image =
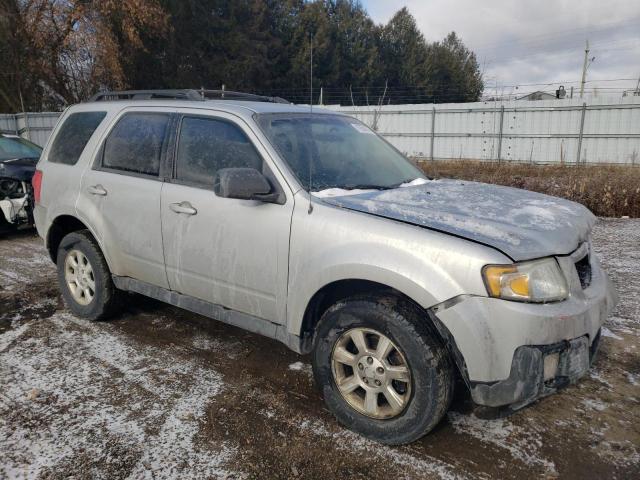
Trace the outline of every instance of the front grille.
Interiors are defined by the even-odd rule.
[[[590,286],[592,278],[592,273],[589,254],[586,254],[583,258],[575,263],[576,270],[579,278],[582,289],[585,289]]]

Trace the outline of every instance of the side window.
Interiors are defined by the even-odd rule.
[[[181,124],[176,162],[175,178],[186,182],[201,184],[207,186],[213,186],[215,175],[218,169],[227,168],[248,167],[262,170],[262,159],[251,142],[239,127],[227,121],[205,118],[185,117]]]
[[[122,171],[157,176],[159,172],[163,145],[168,129],[170,118],[169,114],[151,113],[130,113],[124,115],[115,126],[105,141],[102,162],[102,167]]]
[[[107,112],[80,112],[69,115],[58,132],[49,152],[48,157],[48,162],[59,163],[69,165],[75,165],[92,135],[96,129],[105,117]]]

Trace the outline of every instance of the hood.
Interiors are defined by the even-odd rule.
[[[324,198],[324,202],[337,206],[417,225],[469,239],[498,249],[516,261],[570,253],[587,239],[597,218],[585,207],[574,202],[525,190],[488,184],[444,179],[432,181],[422,185],[353,195]]]
[[[29,182],[35,172],[38,158],[16,158],[14,159],[10,159],[0,160],[0,177],[11,178],[16,180]]]

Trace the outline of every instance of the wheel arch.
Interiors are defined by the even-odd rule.
[[[423,314],[425,320],[434,327],[432,317],[427,309],[416,299],[395,287],[381,282],[358,278],[347,278],[333,281],[324,285],[315,292],[307,303],[300,327],[299,335],[303,344],[303,352],[308,353],[311,348],[312,338],[318,322],[326,310],[337,302],[356,295],[365,294],[380,297],[393,297],[405,300],[410,303]]]
[[[98,238],[95,234],[91,227],[84,222],[73,215],[65,214],[61,214],[53,220],[47,232],[45,244],[51,260],[56,264],[57,258],[57,254],[60,243],[64,237],[70,233],[82,230],[87,230],[95,239],[107,262],[109,264],[108,258],[104,254],[104,250]]]
[[[441,343],[447,351],[458,375],[468,387],[468,378],[466,364],[451,333],[429,308],[426,308],[409,295],[392,286],[374,281],[354,278],[334,281],[323,286],[313,295],[308,303],[304,313],[299,334],[300,334],[301,353],[310,353],[313,347],[313,339],[317,324],[326,310],[339,301],[360,294],[368,294],[381,297],[393,297],[408,302],[418,311],[428,329]]]

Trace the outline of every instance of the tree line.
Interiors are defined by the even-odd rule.
[[[0,0],[0,112],[54,110],[85,100],[98,90],[165,88],[222,88],[279,96],[298,103],[310,102],[310,54],[313,47],[313,102],[318,104],[321,87],[323,104],[378,105],[392,103],[432,103],[477,101],[483,89],[482,75],[475,55],[454,32],[437,42],[427,42],[409,11],[403,7],[385,24],[375,24],[358,0]]]

